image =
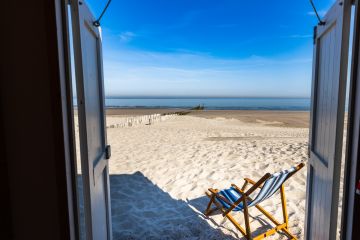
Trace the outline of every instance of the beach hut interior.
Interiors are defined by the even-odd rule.
[[[309,104],[309,110],[291,111],[274,110],[269,111],[222,109],[206,109],[214,100],[202,98],[204,102],[194,102],[189,98],[179,99],[192,107],[118,109],[107,106],[116,103],[116,99],[105,99],[103,49],[101,24],[111,1],[103,1],[101,14],[94,15],[86,0],[47,0],[29,1],[19,0],[1,2],[3,18],[1,44],[0,96],[1,202],[1,239],[218,239],[359,239],[360,216],[360,0],[334,0],[325,12],[316,11],[317,1],[302,1],[314,8],[310,15],[318,21],[312,30],[311,91],[309,100],[296,99],[294,104]],[[148,98],[134,104],[159,104],[163,100]],[[241,104],[244,99],[224,98],[222,104]],[[125,43],[136,35],[126,32],[118,38]],[[275,104],[276,99],[256,99],[265,104]],[[169,56],[162,57],[167,61],[173,61]],[[192,58],[193,63],[204,58]],[[131,59],[136,62],[140,54]],[[184,70],[182,76],[189,73]]]

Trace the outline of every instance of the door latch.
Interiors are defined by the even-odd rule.
[[[110,159],[111,155],[111,146],[109,145],[107,145],[105,149],[106,157],[106,159]]]

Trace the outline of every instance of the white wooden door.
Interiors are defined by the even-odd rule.
[[[84,1],[74,0],[71,5],[72,13],[72,25],[74,44],[75,72],[78,103],[80,144],[82,174],[83,172],[84,204],[86,235],[86,239],[100,240],[111,239],[112,234],[111,229],[110,195],[109,192],[109,181],[108,158],[110,157],[109,146],[106,145],[106,130],[105,125],[104,102],[103,72],[102,65],[102,50],[100,30],[92,24],[95,20]]]
[[[339,192],[340,170],[342,148],[346,84],[350,14],[350,1],[336,1],[326,15],[323,20],[326,24],[317,26],[314,31],[314,46],[312,90],[311,119],[309,150],[310,157],[308,165],[306,220],[305,231],[306,239],[335,239],[336,233],[337,216]]]

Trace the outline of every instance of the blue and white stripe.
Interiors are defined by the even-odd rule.
[[[291,168],[274,174],[269,178],[267,179],[263,185],[263,186],[255,198],[250,202],[248,202],[248,206],[250,207],[260,203],[261,202],[271,197],[281,186],[288,178],[289,174],[290,174],[296,170],[296,169],[297,168],[293,167]],[[223,190],[220,191],[219,194],[228,200],[232,204],[238,200],[241,196],[241,194],[236,191],[232,186],[231,188]],[[217,196],[217,200],[222,204],[224,208],[228,209],[230,206],[227,202],[222,199],[218,197]],[[243,203],[240,203],[235,209],[234,207],[234,211],[241,211],[243,208]]]
[[[268,179],[265,182],[259,193],[253,200],[249,205],[249,207],[258,204],[263,201],[271,197],[281,186],[287,179],[290,173],[294,172],[297,169],[294,167],[291,168],[274,174]]]
[[[234,204],[242,195],[235,190],[235,188],[231,187],[231,188],[223,190],[220,191],[219,194],[220,195],[227,199],[230,203]],[[221,198],[217,197],[217,199],[223,206],[223,207],[227,209],[230,208],[230,205]],[[241,211],[243,208],[243,203],[241,202],[237,207],[232,210],[234,211]]]

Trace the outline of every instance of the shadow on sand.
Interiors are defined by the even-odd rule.
[[[186,201],[174,199],[167,193],[154,184],[140,172],[136,172],[132,174],[110,175],[112,214],[113,238],[117,240],[130,239],[233,239],[245,239],[240,232],[235,229],[231,230],[227,228],[227,232],[232,232],[232,235],[227,235],[220,230],[225,228],[221,225],[223,221],[221,220],[217,222],[210,218],[205,217],[202,213],[205,209],[209,200],[206,196]],[[253,237],[273,227],[261,214],[251,216],[251,212],[256,214],[258,210],[250,211],[251,219],[258,222],[258,229],[253,229]],[[277,237],[286,237],[281,232]],[[214,215],[221,214],[218,210]],[[241,213],[236,216],[242,218]],[[213,226],[209,226],[210,221]]]
[[[201,213],[206,207],[208,200],[205,196],[188,202],[174,199],[167,193],[154,184],[140,172],[132,174],[110,175],[112,213],[113,235],[113,239],[197,239],[237,239],[229,235],[226,235],[219,229],[211,227],[205,219],[204,215]],[[213,222],[217,228],[222,227]]]

